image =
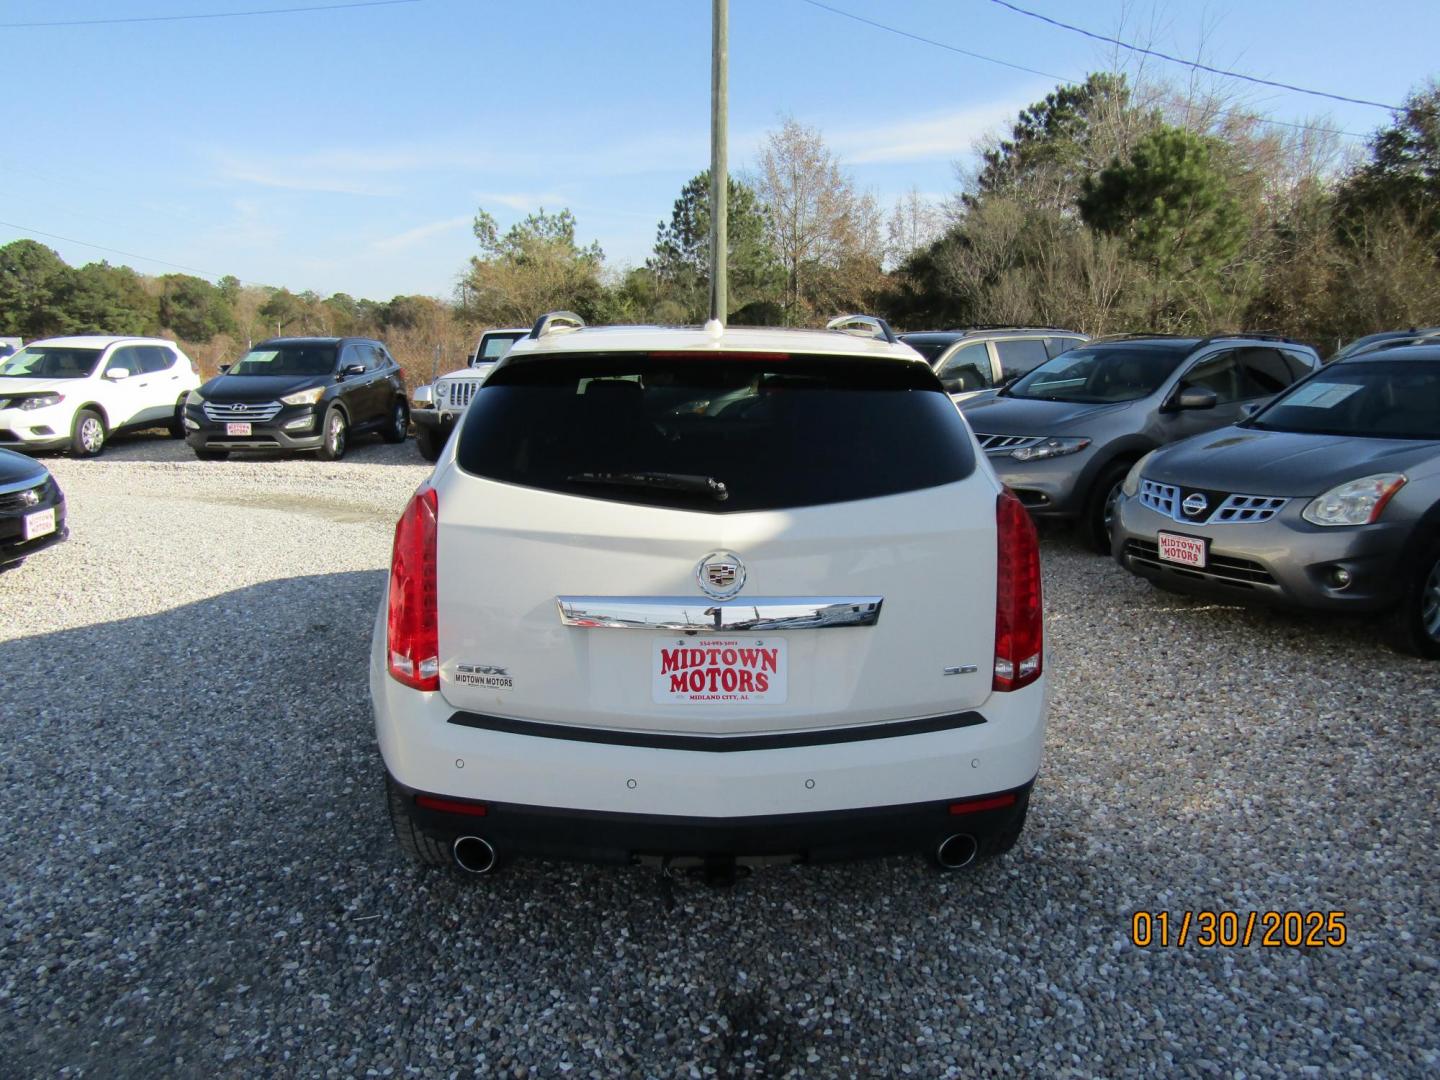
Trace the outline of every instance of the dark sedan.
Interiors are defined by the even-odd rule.
[[[31,555],[62,542],[68,535],[65,500],[60,488],[44,465],[30,457],[0,448],[0,571],[15,566]]]
[[[202,460],[223,460],[232,450],[261,449],[317,452],[326,460],[342,458],[354,434],[377,431],[387,442],[404,442],[409,426],[409,408],[401,369],[380,341],[358,338],[279,338],[257,344],[238,362],[187,396],[183,418],[188,443]]]
[[[1138,462],[1123,484],[1112,550],[1123,566],[1165,588],[1325,610],[1389,613],[1398,646],[1419,655],[1440,659],[1440,347],[1396,348],[1330,364],[1242,423],[1160,449]]]

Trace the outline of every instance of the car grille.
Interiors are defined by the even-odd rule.
[[[1264,522],[1274,517],[1290,500],[1284,497],[1272,497],[1242,494],[1230,494],[1206,517],[1190,517],[1184,513],[1180,487],[1142,479],[1140,483],[1139,500],[1145,506],[1184,524],[1235,524]]]
[[[1157,544],[1133,539],[1126,541],[1124,553],[1130,560],[1195,579],[1216,581],[1241,588],[1252,588],[1258,585],[1276,585],[1275,579],[1261,563],[1250,560],[1216,555],[1212,553],[1208,556],[1208,565],[1203,569],[1183,566],[1160,560]]]
[[[203,411],[206,417],[213,422],[266,422],[274,418],[282,408],[281,403],[277,401],[259,403],[243,402],[218,402],[206,401],[203,406]]]
[[[458,409],[467,407],[480,387],[483,380],[475,379],[457,379],[448,381],[445,387],[449,407]]]
[[[1017,449],[1033,446],[1045,440],[1043,436],[1021,436],[986,434],[976,433],[976,437],[979,441],[982,450],[989,454],[1005,454]]]
[[[0,513],[7,513],[26,510],[40,503],[45,497],[50,482],[48,478],[27,489],[0,494]]]

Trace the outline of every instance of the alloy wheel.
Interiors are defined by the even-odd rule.
[[[1440,641],[1440,559],[1436,559],[1422,587],[1420,610],[1421,625],[1425,632],[1432,640]]]
[[[99,420],[93,417],[87,417],[82,422],[80,428],[80,436],[82,444],[87,453],[94,454],[103,446],[105,434],[103,426]]]
[[[335,457],[339,457],[343,451],[345,443],[345,433],[343,419],[337,412],[331,416],[327,433],[327,438],[331,452]]]
[[[402,405],[397,404],[394,409],[393,424],[394,432],[397,440],[403,440],[405,434],[408,426],[405,411]]]

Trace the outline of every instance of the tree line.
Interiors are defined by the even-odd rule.
[[[1283,125],[1217,96],[1182,95],[1110,71],[1056,89],[1020,113],[1006,136],[988,139],[950,197],[932,202],[913,190],[887,210],[857,184],[819,132],[790,118],[765,138],[753,170],[728,178],[731,323],[812,326],[842,311],[878,312],[904,330],[989,323],[1051,325],[1096,333],[1151,331],[1193,333],[1240,329],[1280,331],[1330,348],[1340,341],[1386,327],[1440,324],[1440,83],[1417,89],[1360,154],[1345,155],[1338,134],[1318,125]],[[540,210],[505,229],[482,207],[472,223],[478,251],[460,273],[453,299],[401,295],[385,301],[300,293],[178,273],[152,277],[102,262],[72,268],[47,246],[25,239],[0,247],[0,334],[37,337],[76,332],[167,333],[210,368],[250,341],[277,334],[369,334],[384,337],[415,377],[427,376],[438,351],[446,368],[460,365],[480,326],[528,324],[543,311],[568,308],[595,322],[699,323],[708,313],[709,173],[703,171],[684,184],[643,265],[611,268],[598,244],[583,242],[570,209]]]

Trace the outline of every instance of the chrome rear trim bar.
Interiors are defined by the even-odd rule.
[[[714,601],[704,597],[582,596],[556,596],[561,624],[576,628],[695,632],[746,632],[872,626],[878,622],[883,596],[757,597],[746,600]]]

